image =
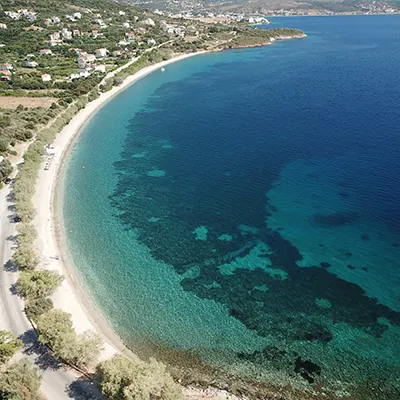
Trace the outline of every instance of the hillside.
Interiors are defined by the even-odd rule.
[[[398,0],[376,2],[372,0],[363,1],[355,0],[205,0],[201,1],[191,0],[138,0],[133,3],[153,10],[157,9],[178,12],[205,13],[222,14],[230,12],[247,15],[255,14],[270,15],[321,15],[341,13],[362,14],[385,13],[400,12],[400,6]]]
[[[79,109],[98,96],[100,92],[109,90],[113,85],[121,83],[128,74],[149,64],[170,58],[175,54],[198,51],[268,44],[272,38],[291,35],[298,36],[303,32],[272,30],[257,32],[246,24],[206,24],[196,20],[182,19],[150,12],[132,5],[104,0],[73,0],[65,2],[42,0],[4,0],[0,6],[0,154],[1,160],[0,181],[6,179],[11,170],[7,162],[18,154],[18,143],[35,138],[40,130],[51,124],[74,105]],[[127,64],[137,56],[141,60],[111,79],[105,79],[108,74]]]

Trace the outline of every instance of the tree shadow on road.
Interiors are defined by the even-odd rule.
[[[16,265],[10,260],[8,260],[4,265],[4,271],[8,272],[12,272],[14,273],[18,271],[18,269]]]
[[[61,368],[64,368],[64,364],[57,358],[52,354],[48,347],[43,345],[39,343],[36,331],[34,329],[30,329],[18,338],[23,342],[24,346],[23,353],[29,356],[35,356],[35,365],[37,365],[39,369],[43,371],[48,370],[57,370]]]
[[[106,398],[102,395],[98,386],[89,380],[85,378],[80,378],[70,384],[67,390],[67,392],[70,398],[76,400],[105,400]]]
[[[23,296],[19,289],[18,288],[17,284],[15,283],[13,284],[9,287],[10,294],[11,293],[13,295],[17,296],[21,298],[23,298]]]

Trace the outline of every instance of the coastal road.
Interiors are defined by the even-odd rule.
[[[9,263],[13,251],[15,247],[16,224],[12,220],[13,213],[12,204],[9,200],[11,190],[10,186],[5,186],[0,191],[0,260],[1,264],[0,273],[0,329],[11,331],[22,339],[25,345],[23,352],[42,370],[42,381],[41,392],[48,400],[87,399],[99,399],[103,397],[87,382],[80,379],[76,372],[66,368],[55,360],[51,354],[38,344],[37,337],[23,310],[24,306],[23,301],[10,290],[18,278],[18,274]]]

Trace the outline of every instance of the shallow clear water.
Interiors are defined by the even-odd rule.
[[[395,399],[399,395],[400,341],[400,187],[399,166],[400,86],[398,81],[400,16],[353,17],[277,18],[274,25],[303,28],[310,37],[261,48],[202,55],[168,66],[165,72],[155,71],[112,100],[89,122],[68,159],[65,182],[64,221],[68,245],[80,276],[117,332],[129,346],[142,355],[156,354],[187,366],[201,361],[256,386],[289,384],[300,390],[323,390],[336,398],[349,392],[356,399],[375,398],[373,387],[380,387],[378,399]]]

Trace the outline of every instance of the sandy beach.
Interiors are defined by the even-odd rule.
[[[55,308],[64,310],[72,315],[72,319],[75,329],[79,333],[89,330],[95,331],[104,339],[104,349],[101,355],[100,359],[108,358],[117,352],[129,352],[120,339],[113,331],[102,314],[80,284],[76,270],[71,264],[68,258],[62,231],[60,213],[60,204],[62,197],[58,185],[61,169],[65,158],[82,129],[83,125],[109,100],[135,82],[152,72],[174,62],[199,54],[204,52],[176,56],[172,59],[149,66],[126,78],[123,84],[108,91],[82,109],[58,135],[53,144],[56,151],[48,170],[44,170],[43,165],[39,172],[33,203],[36,211],[36,215],[33,222],[38,234],[37,241],[37,248],[41,256],[41,265],[45,268],[56,270],[65,276],[65,279],[52,298]]]

